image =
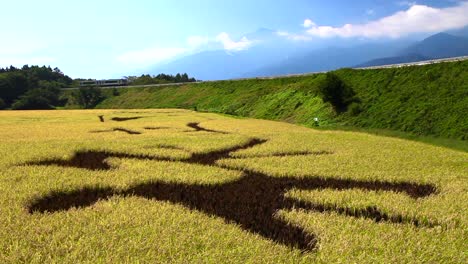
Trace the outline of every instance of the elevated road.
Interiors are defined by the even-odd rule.
[[[353,69],[360,70],[379,69],[392,68],[396,68],[414,66],[421,66],[431,64],[441,63],[446,62],[450,62],[463,61],[468,60],[468,56],[464,56],[460,57],[456,57],[450,58],[429,60],[407,63],[394,64],[377,66],[353,68]],[[194,83],[206,83],[224,81],[240,81],[244,80],[267,79],[283,78],[294,77],[307,76],[324,73],[328,71],[323,71],[319,72],[314,72],[297,74],[293,74],[272,76],[257,77],[245,78],[240,78],[220,80],[199,81]],[[180,86],[188,84],[194,84],[192,83],[176,83],[160,84],[140,85],[118,86],[114,86],[98,87],[101,89],[137,88],[154,87],[176,86]],[[80,89],[77,87],[70,88],[62,88],[62,90],[73,90]]]
[[[464,56],[460,57],[457,57],[441,59],[430,60],[414,62],[408,63],[394,64],[375,66],[368,67],[354,68],[355,69],[374,69],[391,68],[395,68],[411,66],[420,66],[424,65],[440,63],[445,62],[452,62],[468,60],[468,56]]]

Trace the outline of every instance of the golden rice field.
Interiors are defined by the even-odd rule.
[[[155,110],[0,111],[0,263],[247,263],[468,263],[468,153],[443,148],[405,140],[353,132],[319,131],[286,123],[249,119],[238,119],[212,114],[170,109]]]

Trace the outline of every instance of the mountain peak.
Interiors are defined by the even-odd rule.
[[[421,42],[432,41],[445,41],[449,39],[451,40],[455,39],[459,39],[459,37],[455,36],[452,35],[444,32],[439,32],[441,33],[438,33],[428,37]]]
[[[400,55],[416,54],[420,54],[425,57],[436,59],[441,58],[455,57],[460,56],[464,56],[468,55],[468,39],[461,37],[454,36],[450,34],[446,33],[438,33],[427,38],[417,43],[402,51]]]
[[[454,36],[463,37],[467,38],[468,36],[468,26],[465,26],[465,27],[453,30],[448,31],[445,33],[448,33]]]

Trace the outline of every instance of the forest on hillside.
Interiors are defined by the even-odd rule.
[[[72,87],[79,87],[79,82],[86,79],[73,79],[66,75],[58,68],[52,68],[49,66],[30,66],[26,65],[21,68],[17,68],[13,66],[5,68],[0,68],[0,109],[28,110],[39,109],[53,109],[70,104],[77,105],[82,108],[88,108],[93,107],[99,103],[104,98],[100,90],[92,87],[81,88],[73,93],[72,97],[62,97],[62,92],[61,88]],[[131,76],[125,77],[130,84],[135,85],[143,85],[190,82],[196,82],[195,78],[189,77],[187,73],[173,75],[161,73],[153,76],[146,74],[139,76]],[[115,95],[118,92],[114,91]]]

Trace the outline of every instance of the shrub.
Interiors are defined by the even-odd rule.
[[[352,102],[348,107],[348,111],[352,116],[356,116],[362,112],[363,110],[361,105],[359,104],[361,103],[356,102]]]
[[[112,95],[115,96],[119,96],[120,94],[121,93],[117,90],[119,89],[113,88],[112,91]]]

